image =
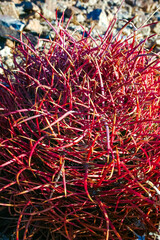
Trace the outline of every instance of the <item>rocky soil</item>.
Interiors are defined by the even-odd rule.
[[[68,29],[73,32],[80,34],[86,34],[92,27],[92,35],[95,39],[99,34],[102,35],[105,33],[108,26],[114,15],[117,14],[117,21],[114,28],[115,33],[121,29],[125,25],[127,21],[135,17],[130,24],[123,29],[122,34],[124,38],[137,31],[138,41],[150,36],[153,36],[148,40],[146,42],[146,48],[150,48],[154,46],[152,50],[158,54],[160,50],[160,0],[124,0],[120,10],[116,13],[122,1],[118,0],[67,0],[59,1],[61,0],[36,0],[32,1],[28,0],[20,0],[4,1],[0,0],[0,65],[3,65],[7,68],[13,68],[13,51],[14,47],[21,35],[21,32],[25,33],[34,45],[37,46],[39,37],[45,39],[53,38],[54,34],[52,29],[46,22],[44,18],[48,19],[54,26],[56,23],[56,10],[58,19],[60,19],[64,11],[64,23],[65,25],[72,15],[72,18]],[[7,236],[0,232],[0,240],[10,240]],[[160,239],[160,236],[154,236],[154,239]],[[4,72],[0,67],[0,73]],[[40,14],[41,14],[45,17],[43,18]],[[11,36],[15,38],[14,40]]]

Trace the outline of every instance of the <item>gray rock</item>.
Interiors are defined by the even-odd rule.
[[[156,45],[160,46],[160,39],[157,39],[156,41]]]
[[[127,38],[125,37],[132,35],[130,34],[134,32],[132,31],[134,30],[132,26],[133,25],[128,25],[122,30],[121,34],[121,38]],[[127,20],[126,21],[122,19],[120,19],[119,21],[118,19],[117,26],[117,27],[115,31],[115,34],[119,32],[124,26],[126,24]]]
[[[139,29],[138,33],[142,34],[142,38],[144,38],[150,35],[151,30],[150,26],[145,26],[147,27],[141,28]]]
[[[154,26],[152,31],[157,34],[160,34],[160,22],[159,22]]]
[[[0,2],[0,11],[2,15],[7,15],[16,19],[20,18],[19,17],[14,3],[13,2],[9,2],[5,1],[4,2]]]
[[[89,2],[88,3],[93,6],[97,3],[97,0],[89,0]]]
[[[85,19],[84,15],[80,14],[79,13],[76,17],[77,22],[82,23],[86,20]]]
[[[154,3],[154,1],[152,0],[147,0],[149,1],[143,0],[137,0],[136,2],[136,6],[142,9],[143,9],[144,12],[148,12],[151,8]]]
[[[25,25],[22,21],[19,20],[12,17],[5,15],[1,15],[0,13],[0,20],[1,24],[7,27],[11,27],[15,29],[16,30],[22,31]]]
[[[157,21],[160,21],[160,12],[158,10],[154,15],[155,18],[156,16]]]
[[[39,20],[37,19],[30,19],[27,24],[25,28],[25,30],[26,30],[37,33],[37,34],[41,34],[43,30],[43,29],[42,25],[41,25]]]
[[[16,9],[19,16],[26,14],[25,13],[24,9],[22,4],[16,4]]]
[[[77,0],[75,6],[77,8],[84,11],[83,12],[83,14],[86,10],[86,8],[84,6],[83,7],[81,1]]]
[[[87,18],[92,22],[92,21],[96,22],[94,24],[96,23],[96,27],[95,29],[97,32],[97,34],[104,34],[104,31],[106,31],[108,27],[110,21],[113,19],[113,15],[108,11],[106,15],[106,11],[104,10],[104,6],[103,4],[102,9],[99,8],[95,9],[87,14]]]
[[[40,18],[39,12],[40,14],[41,12],[41,11],[39,7],[35,3],[28,1],[24,1],[20,3],[18,3],[14,6],[16,6],[16,9],[20,17],[23,16],[25,16],[26,19],[27,15],[30,19],[32,15],[32,18],[38,18],[36,19]]]
[[[57,0],[45,0],[46,5],[48,10],[49,10],[54,13],[57,5]]]
[[[24,12],[36,11],[39,11],[40,13],[40,8],[34,3],[30,1],[22,1],[21,3],[17,4],[15,4],[16,8],[17,10],[18,8],[18,12],[19,10],[22,15]]]
[[[0,38],[7,39],[9,39],[13,41],[18,42],[17,40],[13,40],[12,36],[13,37],[17,39],[20,39],[20,32],[15,30],[9,29],[11,28],[6,27],[1,24],[0,25]],[[25,35],[29,38],[33,45],[36,45],[38,41],[37,37],[34,36],[34,35],[30,33],[26,33]]]
[[[102,9],[94,9],[94,10],[88,13],[87,15],[87,19],[96,20],[98,21],[100,18],[101,12],[102,14]]]
[[[137,1],[135,0],[125,0],[126,3],[133,7],[134,6],[135,6]]]
[[[11,56],[12,55],[11,52],[11,48],[7,46],[5,46],[0,52],[0,56],[3,58],[7,56]]]
[[[65,17],[70,18],[73,14],[73,9],[70,7],[68,7],[66,8],[64,13]]]
[[[20,4],[22,4],[25,12],[31,11],[33,8],[33,3],[29,1],[24,1]]]
[[[108,17],[103,9],[102,11],[99,18],[98,26],[100,26],[103,30],[107,30],[108,24],[109,26],[109,22],[112,18],[112,15],[110,14],[109,13]]]
[[[68,18],[70,18],[72,16],[79,15],[77,14],[82,14],[82,11],[76,7],[74,6],[69,6],[71,7],[67,7],[64,12],[64,16]]]
[[[124,9],[124,7],[120,9],[120,10],[117,15],[118,19],[130,19],[132,16],[132,7],[128,5],[126,5]]]
[[[45,3],[41,3],[41,6],[42,14],[47,20],[51,20],[55,19],[56,15],[55,17],[56,6],[57,7],[56,1],[52,0],[53,1],[49,0],[51,1],[47,0],[49,1],[45,1]],[[51,5],[51,9],[50,7]]]

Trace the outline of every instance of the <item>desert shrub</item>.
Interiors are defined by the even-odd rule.
[[[123,40],[120,35],[113,36],[112,31],[115,19],[113,19],[104,37],[93,39],[89,33],[87,37],[75,37],[59,24],[55,31],[56,35],[55,39],[46,41],[45,47],[36,49],[29,40],[27,44],[23,42],[25,35],[14,51],[14,62],[15,68],[11,71],[4,69],[4,74],[0,76],[0,205],[13,218],[11,227],[16,226],[16,239],[134,239],[136,234],[140,235],[147,234],[151,231],[157,232],[159,220],[160,194],[159,188],[160,175],[159,171],[160,165],[160,77],[160,60],[150,51],[145,49],[145,39],[138,44],[135,34]]]

